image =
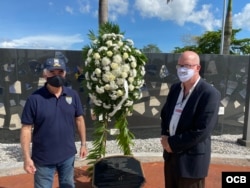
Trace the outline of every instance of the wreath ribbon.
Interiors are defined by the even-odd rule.
[[[119,110],[120,110],[123,104],[128,97],[128,84],[126,80],[124,82],[125,95],[122,97],[122,99],[117,106],[115,106],[113,111],[110,113],[109,114],[110,117],[114,116],[115,113]]]

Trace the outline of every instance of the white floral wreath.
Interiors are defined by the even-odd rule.
[[[87,52],[87,57],[85,61],[85,75],[89,96],[95,106],[96,110],[100,112],[98,116],[104,112],[111,118],[115,115],[117,111],[123,109],[130,115],[132,114],[133,106],[135,100],[139,100],[141,97],[141,88],[144,84],[145,66],[146,56],[134,47],[133,41],[129,39],[125,40],[123,34],[106,33],[92,40],[92,43]]]

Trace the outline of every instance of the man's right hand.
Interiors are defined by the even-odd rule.
[[[36,168],[32,159],[27,159],[29,160],[25,160],[24,163],[24,169],[27,173],[31,174],[35,174]]]

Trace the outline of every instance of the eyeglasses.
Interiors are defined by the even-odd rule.
[[[198,66],[198,64],[190,65],[191,64],[186,64],[180,65],[182,64],[177,64],[176,67],[177,69],[183,67],[189,69],[195,66]]]

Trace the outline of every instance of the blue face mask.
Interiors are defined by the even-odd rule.
[[[194,70],[193,69],[189,69],[184,67],[181,67],[177,69],[177,73],[178,77],[181,82],[185,82],[192,78],[194,74]]]
[[[61,76],[60,76],[56,75],[58,76],[48,77],[47,79],[47,83],[52,86],[55,87],[60,87],[64,85],[65,83],[65,79]]]

